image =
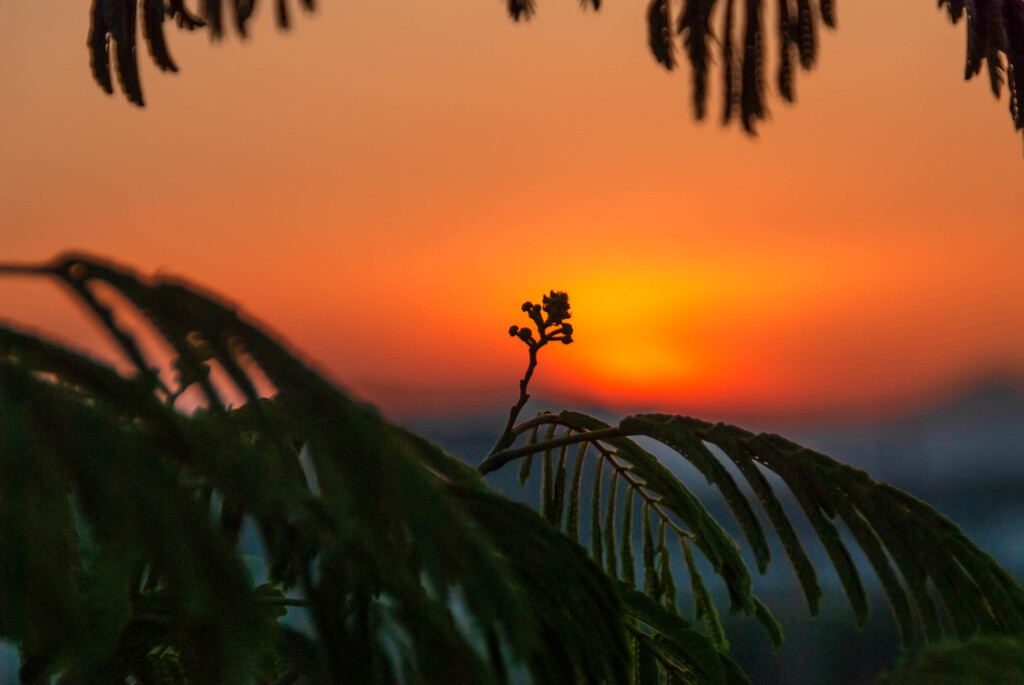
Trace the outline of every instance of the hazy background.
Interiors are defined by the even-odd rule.
[[[145,110],[103,94],[90,78],[87,53],[88,3],[3,0],[0,17],[0,260],[39,261],[68,248],[85,249],[143,269],[183,275],[225,296],[280,333],[335,380],[475,463],[493,441],[525,364],[525,349],[505,334],[510,323],[525,324],[518,305],[554,287],[570,292],[576,343],[545,350],[533,388],[544,406],[595,407],[609,415],[659,409],[785,433],[923,496],[957,521],[1019,576],[1024,576],[1019,532],[1024,361],[1023,142],[983,79],[962,84],[965,35],[928,2],[861,0],[838,5],[839,31],[822,33],[817,69],[797,77],[797,106],[769,99],[772,116],[755,139],[717,125],[719,73],[713,73],[708,123],[693,122],[688,71],[664,72],[647,53],[644,3],[611,0],[594,16],[567,0],[541,0],[535,20],[514,26],[500,2],[398,3],[326,0],[314,17],[297,16],[288,35],[273,30],[269,4],[260,8],[249,42],[167,30],[180,75],[159,74],[139,43]],[[762,661],[761,672],[781,682],[823,682],[822,663],[858,683],[865,652],[891,659],[895,642],[874,624],[867,648],[845,633],[853,622],[838,596],[831,597],[842,630],[807,633],[794,622],[782,661]],[[0,315],[109,358],[103,340],[53,284],[0,278]],[[796,621],[805,613],[796,597],[773,608]],[[768,583],[789,582],[785,565]],[[774,80],[774,43],[768,43],[769,72]],[[732,644],[767,644],[756,634]]]

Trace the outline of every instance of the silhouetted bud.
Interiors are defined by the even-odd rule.
[[[559,322],[571,317],[569,310],[569,302],[567,293],[560,291],[555,291],[551,290],[549,295],[543,296],[543,309],[548,315],[549,322]]]
[[[521,308],[537,326],[538,338],[534,338],[532,328],[513,326],[509,327],[509,335],[520,339],[533,350],[539,349],[548,342],[561,341],[564,345],[572,342],[573,326],[563,322],[570,317],[568,293],[551,290],[548,295],[543,296],[542,304],[536,304],[530,301],[524,302]]]
[[[541,310],[541,305],[537,304],[531,304],[528,313],[529,317],[535,322],[539,330],[543,332],[543,331],[546,326]]]

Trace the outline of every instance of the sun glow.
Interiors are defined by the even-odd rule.
[[[638,270],[589,277],[574,284],[571,292],[577,330],[583,333],[577,336],[572,355],[566,361],[571,374],[599,386],[614,387],[624,391],[649,391],[670,386],[685,386],[695,381],[702,373],[702,357],[686,337],[686,326],[679,326],[700,299],[700,288],[683,276],[669,277]]]

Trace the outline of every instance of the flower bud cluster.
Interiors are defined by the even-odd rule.
[[[542,304],[535,304],[529,301],[523,303],[522,309],[536,325],[539,338],[535,338],[533,329],[529,327],[521,327],[514,325],[509,328],[509,335],[520,339],[533,350],[539,349],[548,342],[557,341],[567,345],[572,342],[573,326],[565,321],[571,317],[568,295],[564,292],[551,290],[549,295],[543,295]]]

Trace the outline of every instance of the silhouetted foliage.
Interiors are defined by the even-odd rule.
[[[813,615],[822,597],[816,573],[768,475],[792,493],[833,563],[859,625],[869,610],[863,584],[836,523],[842,521],[882,582],[905,644],[1024,633],[1024,589],[950,521],[907,494],[786,439],[679,416],[636,414],[612,426],[578,412],[545,413],[518,423],[539,351],[549,342],[573,343],[568,295],[557,291],[522,306],[532,325],[508,330],[529,348],[530,361],[508,423],[477,471],[344,394],[274,338],[213,297],[174,278],[145,279],[122,267],[76,254],[42,266],[0,266],[0,271],[57,278],[96,318],[132,367],[126,375],[35,335],[0,326],[0,634],[22,650],[22,681],[183,683],[406,682],[501,683],[526,672],[532,682],[744,683],[700,567],[706,563],[728,591],[729,608],[758,620],[775,646],[782,644],[782,629],[755,592],[739,546],[681,480],[633,438],[652,439],[689,460],[726,500],[762,573],[771,561],[766,533],[752,503],[714,450],[736,465],[789,556]],[[480,476],[517,462],[524,483],[539,459],[541,485],[538,512],[504,498],[487,486]],[[265,579],[243,563],[245,531],[263,547]],[[693,623],[681,616],[677,599],[683,586],[693,595]],[[131,312],[141,314],[146,326],[125,325]],[[297,611],[307,624],[281,620]]]
[[[656,61],[671,71],[676,65],[675,50],[681,48],[690,63],[695,117],[705,117],[709,65],[714,63],[708,45],[718,43],[723,85],[723,124],[736,116],[748,133],[755,134],[756,122],[766,117],[764,71],[764,56],[767,43],[763,17],[768,0],[651,0],[647,10],[650,49]],[[222,38],[224,5],[229,5],[237,33],[244,38],[258,0],[205,0],[198,16],[188,12],[183,0],[93,0],[89,44],[93,74],[103,90],[112,93],[111,66],[112,57],[123,91],[132,103],[143,105],[135,48],[137,8],[141,2],[143,34],[153,60],[162,70],[178,71],[168,51],[163,29],[165,20],[174,20],[179,28],[190,30],[206,27],[214,38]],[[998,98],[1006,75],[1010,113],[1016,129],[1024,129],[1024,107],[1020,102],[1024,81],[1024,4],[1018,0],[939,0],[954,24],[966,15],[967,49],[965,76],[970,79],[986,64],[993,93]],[[794,55],[801,69],[813,69],[817,54],[819,26],[836,27],[834,0],[776,0],[774,9],[778,18],[775,35],[778,64],[775,82],[779,95],[788,102],[795,101]],[[534,0],[506,0],[507,13],[514,21],[529,20],[536,12]],[[289,0],[274,0],[276,24],[285,30],[290,26]],[[581,7],[599,9],[600,0],[580,0]],[[297,0],[304,10],[314,10],[314,0]],[[720,32],[714,30],[716,6]],[[737,36],[738,20],[742,19],[742,34]]]
[[[94,313],[136,370],[125,377],[74,352],[12,329],[0,328],[0,574],[0,635],[17,642],[23,653],[23,680],[61,673],[63,682],[115,682],[131,676],[146,682],[153,655],[171,654],[192,682],[249,682],[266,667],[289,683],[302,676],[316,682],[391,682],[411,673],[428,682],[502,683],[506,660],[528,670],[536,682],[624,680],[629,662],[621,621],[623,606],[613,583],[574,545],[527,508],[501,498],[484,485],[475,471],[353,401],[266,334],[212,298],[171,279],[151,283],[111,264],[73,256],[36,271],[58,278]],[[173,353],[174,379],[163,379],[149,366],[141,333],[125,328],[102,294],[105,288],[139,311]],[[243,526],[255,528],[265,551],[269,585],[254,586],[236,546]],[[277,625],[281,608],[303,604],[313,628],[305,632]],[[186,417],[174,405],[191,388],[203,407]],[[274,385],[276,399],[260,399],[255,386],[261,377]],[[248,400],[239,408],[226,406],[223,394],[229,386]],[[583,612],[570,618],[554,598],[569,600]],[[454,605],[470,616],[469,625],[459,625]]]
[[[963,643],[943,643],[928,647],[913,658],[902,663],[892,672],[881,679],[878,685],[1019,685],[1024,669],[1024,648],[1018,640],[1004,636],[985,636],[973,638]]]
[[[1017,130],[1024,128],[1024,115],[1021,100],[1024,95],[1024,3],[1014,0],[939,0],[940,7],[945,5],[952,23],[956,23],[966,14],[967,48],[965,78],[969,79],[981,71],[982,63],[986,61],[991,86],[994,96],[999,97],[1004,73],[1008,84],[1008,96],[1010,112]]]

